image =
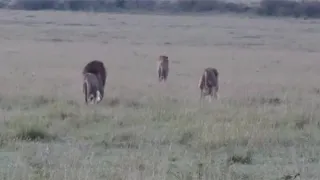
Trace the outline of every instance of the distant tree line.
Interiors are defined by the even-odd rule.
[[[311,1],[301,0],[302,1],[282,0],[263,0],[255,5],[246,4],[242,3],[228,2],[221,0],[178,0],[174,1],[166,0],[0,0],[0,8],[34,10],[47,10],[45,9],[58,10],[83,11],[110,12],[111,11],[133,11],[137,10],[142,11],[157,12],[157,11],[173,13],[178,12],[198,12],[241,13],[247,13],[265,16],[287,16],[309,18],[316,18],[320,17],[320,2],[315,0]]]

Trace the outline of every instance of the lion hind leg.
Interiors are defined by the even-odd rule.
[[[83,84],[83,92],[85,96],[85,103],[88,104],[88,93],[87,95],[88,89],[87,88],[87,84],[85,81]]]

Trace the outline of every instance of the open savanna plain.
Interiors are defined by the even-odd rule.
[[[7,180],[202,180],[236,180],[240,179],[259,180],[289,179],[299,173],[296,179],[320,179],[320,25],[317,20],[273,19],[228,15],[169,16],[163,15],[133,15],[98,13],[40,11],[13,11],[1,10],[0,15],[0,108],[0,179]],[[85,106],[81,72],[85,64],[94,59],[103,61],[108,72],[104,98],[100,104]],[[197,85],[204,68],[210,66],[219,69],[219,100],[199,102],[200,93]],[[167,83],[158,83],[155,60],[162,54],[167,55],[170,61],[170,71]]]

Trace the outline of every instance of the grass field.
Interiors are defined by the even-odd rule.
[[[275,180],[300,173],[300,180],[320,179],[320,88],[319,84],[320,72],[320,21],[309,20],[249,18],[223,15],[205,16],[124,15],[103,13],[8,11],[2,10],[0,14],[0,52],[1,56],[0,77],[0,104],[1,110],[0,133],[0,179],[7,180],[189,180],[236,180],[241,179],[260,180]],[[85,106],[82,90],[82,69],[86,63],[95,59],[103,61],[108,69],[108,78],[103,101],[99,105]],[[203,69],[209,66],[216,67],[220,73],[220,99],[211,103],[207,101],[200,106],[197,84]],[[164,84],[157,83],[156,60],[160,54],[169,55],[170,69],[168,82]]]

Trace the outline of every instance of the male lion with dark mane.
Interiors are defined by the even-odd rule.
[[[93,60],[86,64],[86,66],[84,67],[82,72],[84,83],[85,84],[87,80],[87,85],[98,86],[96,87],[92,87],[93,89],[97,88],[98,92],[100,95],[100,101],[103,99],[104,95],[104,90],[107,76],[107,72],[103,62],[97,60]],[[87,103],[87,98],[86,101]]]
[[[84,73],[83,86],[83,92],[85,95],[85,102],[87,105],[89,100],[91,104],[94,103],[98,103],[102,100],[103,88],[101,78],[92,73]]]
[[[209,68],[205,68],[200,78],[198,86],[200,89],[200,100],[204,97],[208,95],[210,95],[210,100],[211,102],[212,98],[213,95],[216,100],[218,97],[217,95],[219,88],[218,78],[219,74],[216,68],[207,67]]]
[[[169,70],[169,63],[168,56],[162,55],[160,55],[157,62],[158,79],[160,83],[163,79],[163,81],[166,81],[168,76]]]

